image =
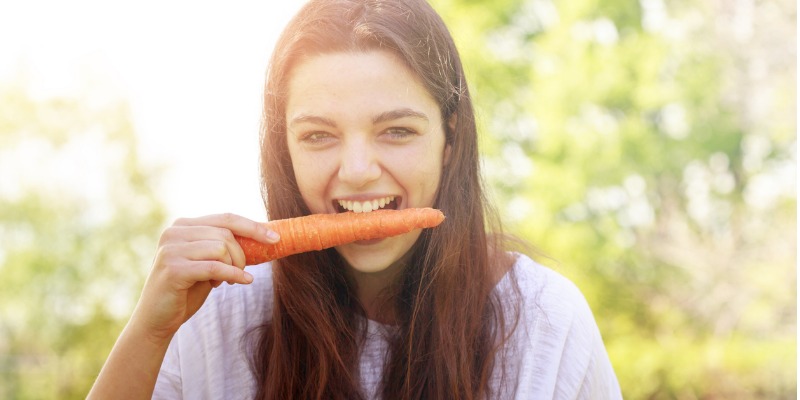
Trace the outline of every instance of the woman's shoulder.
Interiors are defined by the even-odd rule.
[[[510,360],[511,367],[524,376],[525,383],[517,386],[516,390],[519,397],[550,398],[621,398],[619,387],[591,309],[583,294],[575,284],[562,274],[535,261],[526,255],[518,254],[515,264],[497,287],[505,309],[517,315],[512,326],[513,334],[509,349],[514,356]]]
[[[522,254],[518,254],[515,264],[498,285],[497,290],[505,309],[518,317],[514,319],[519,333],[536,342],[551,342],[555,344],[568,340],[573,343],[585,343],[589,345],[597,345],[598,338],[597,326],[591,309],[586,299],[578,287],[569,279],[555,270],[545,266]]]
[[[513,292],[515,285],[519,290],[518,294],[523,303],[535,303],[547,309],[552,308],[573,309],[577,308],[588,307],[585,298],[579,288],[569,279],[555,270],[541,264],[524,254],[514,253],[516,260],[514,264],[498,285],[498,289],[502,292]]]

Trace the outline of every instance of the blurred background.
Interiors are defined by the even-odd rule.
[[[568,0],[434,0],[433,4],[449,25],[461,51],[477,106],[484,156],[484,172],[508,231],[534,244],[547,257],[540,260],[573,280],[584,292],[595,313],[626,399],[772,399],[797,398],[796,3],[788,0]],[[121,2],[38,0],[0,4],[0,233],[0,399],[84,398],[138,298],[161,230],[177,217],[232,212],[263,221],[257,166],[261,90],[266,64],[276,35],[302,2]]]

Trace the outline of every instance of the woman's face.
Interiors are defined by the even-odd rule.
[[[399,209],[414,207],[429,207],[433,205],[445,159],[445,137],[439,106],[412,72],[392,53],[381,51],[321,54],[304,60],[294,67],[289,78],[286,112],[287,140],[294,171],[302,197],[312,213],[367,212],[382,208]],[[358,242],[336,247],[352,269],[362,273],[374,273],[383,271],[408,252],[421,233],[419,229],[406,234],[384,239]]]

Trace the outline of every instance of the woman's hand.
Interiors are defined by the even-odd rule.
[[[248,237],[261,242],[273,244],[279,240],[277,234],[269,230],[262,224],[234,214],[217,214],[198,218],[180,219],[162,233],[152,268],[139,301],[129,324],[137,327],[140,332],[146,332],[151,339],[158,341],[169,340],[183,323],[189,319],[202,305],[212,289],[225,281],[231,284],[250,284],[254,278],[244,270],[245,255],[233,235]]]
[[[162,233],[151,271],[133,315],[115,344],[88,397],[92,399],[121,398],[151,399],[160,367],[172,337],[179,327],[197,311],[206,299],[210,291],[224,281],[245,284],[252,282],[253,277],[244,271],[245,257],[233,234],[248,237],[261,242],[275,244],[279,239],[276,233],[268,231],[265,226],[243,217],[231,214],[222,214],[190,219],[180,219]]]

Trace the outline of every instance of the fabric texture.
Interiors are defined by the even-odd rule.
[[[518,309],[520,317],[512,336],[497,361],[493,377],[493,390],[497,399],[622,399],[620,388],[589,305],[577,287],[564,276],[520,254],[515,266],[498,284],[496,288],[509,314]],[[249,399],[254,396],[255,386],[245,339],[246,333],[259,326],[272,309],[272,268],[270,263],[246,268],[255,278],[251,285],[223,285],[213,291],[201,309],[180,328],[170,345],[160,371],[153,398],[160,399]],[[362,387],[368,398],[376,398],[387,347],[385,336],[391,328],[368,320],[366,343],[361,351],[360,368]],[[520,294],[514,290],[512,277],[516,279]]]

